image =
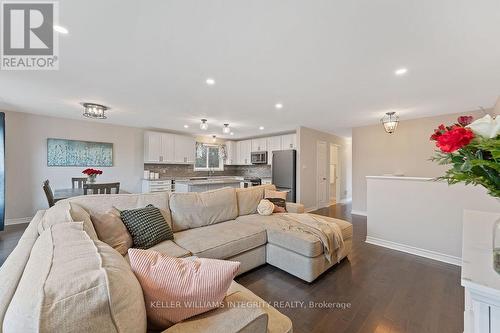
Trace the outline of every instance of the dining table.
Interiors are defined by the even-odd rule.
[[[84,195],[84,189],[82,188],[67,188],[63,189],[55,189],[54,192],[54,201],[58,201],[73,197],[80,196]],[[130,192],[125,191],[121,189],[120,188],[119,194],[130,194]]]

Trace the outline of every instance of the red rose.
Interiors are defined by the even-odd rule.
[[[442,152],[447,153],[451,153],[469,144],[474,138],[474,133],[470,129],[457,126],[455,126],[448,131],[439,135],[436,140],[436,145]]]
[[[472,123],[473,119],[473,117],[471,116],[461,116],[457,118],[459,124],[465,127],[466,126]]]
[[[438,137],[445,133],[447,130],[447,128],[442,124],[440,125],[439,125],[438,129],[436,129],[434,130],[434,134],[431,135],[430,140],[434,140],[434,141],[438,139]]]

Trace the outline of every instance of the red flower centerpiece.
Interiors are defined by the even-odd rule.
[[[89,168],[81,172],[86,175],[87,175],[89,184],[90,183],[95,183],[97,175],[102,175],[103,172],[100,170]]]

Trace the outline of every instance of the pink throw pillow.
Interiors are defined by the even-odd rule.
[[[146,305],[147,318],[154,326],[163,329],[183,320],[208,311],[218,307],[223,300],[230,285],[240,266],[239,262],[199,258],[174,258],[152,250],[128,249],[131,267],[142,287]]]

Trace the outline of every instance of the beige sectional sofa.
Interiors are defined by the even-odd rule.
[[[120,209],[131,209],[152,204],[161,209],[167,221],[174,231],[174,241],[164,241],[151,249],[176,257],[195,256],[240,261],[239,275],[267,262],[310,283],[332,265],[324,258],[322,242],[310,234],[280,229],[273,221],[277,216],[261,216],[256,213],[257,205],[263,197],[265,188],[274,188],[272,184],[246,189],[223,189],[202,193],[175,193],[170,196],[166,193],[94,196],[82,196],[58,202],[52,209],[38,212],[23,235],[18,245],[0,269],[0,318],[4,332],[27,331],[34,327],[36,331],[49,331],[51,326],[57,324],[56,318],[43,312],[49,309],[58,309],[67,316],[79,315],[73,322],[96,316],[96,305],[109,304],[109,308],[97,311],[101,319],[94,325],[92,320],[86,322],[93,331],[113,331],[128,332],[145,330],[145,312],[137,309],[145,306],[140,288],[127,263],[128,257],[123,258],[120,254],[98,239],[91,223],[75,221],[69,213],[70,203],[75,203],[82,207],[91,215],[106,212],[113,207]],[[172,326],[166,332],[292,332],[292,324],[290,320],[245,288],[234,282],[224,300],[230,304],[241,302],[252,302],[262,306],[236,308],[228,306],[208,312]],[[352,225],[346,221],[325,218],[340,226],[345,244],[343,258],[349,254],[352,242]],[[287,203],[288,212],[303,213],[303,205]],[[77,298],[104,284],[105,288],[92,297]],[[128,322],[126,312],[134,313],[134,323],[143,329],[127,329],[134,326]],[[124,293],[116,285],[126,285],[130,291]],[[25,319],[29,326],[19,326]],[[28,295],[32,295],[31,300],[24,300]],[[64,278],[64,271],[71,275]],[[116,270],[123,272],[117,277]],[[84,275],[86,279],[74,277]],[[38,275],[33,272],[45,272]]]

